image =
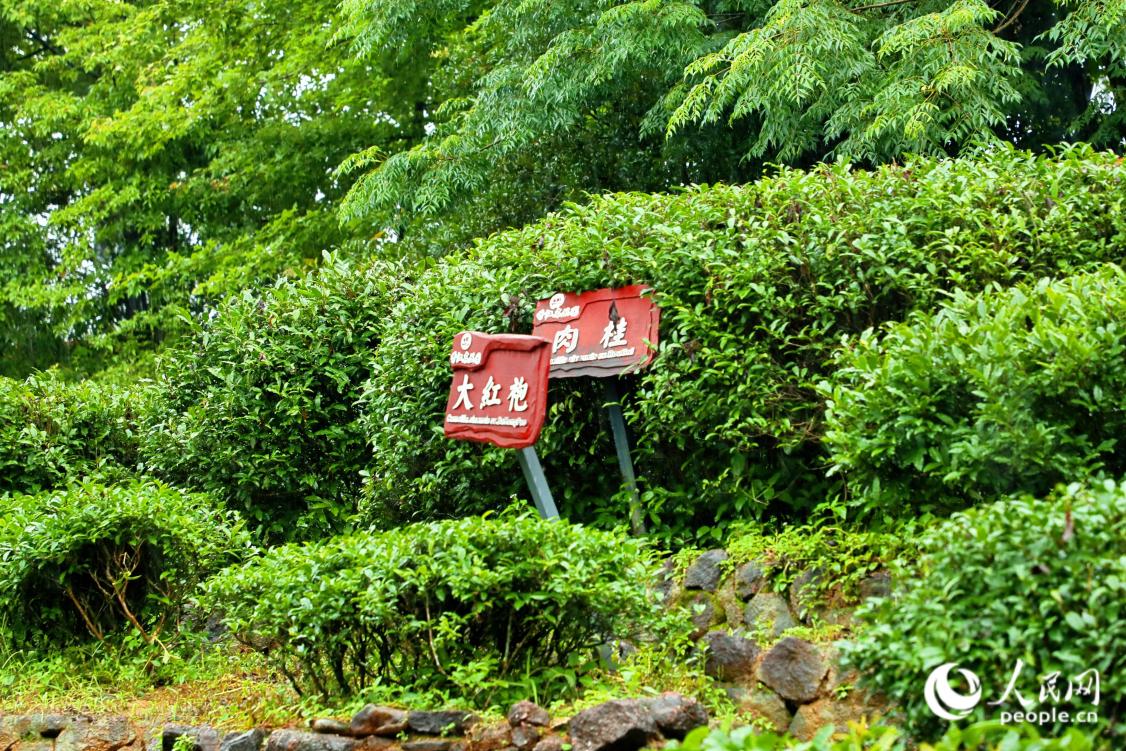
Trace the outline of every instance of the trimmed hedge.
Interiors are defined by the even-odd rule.
[[[49,647],[91,639],[103,640],[130,628],[152,643],[164,632],[173,631],[186,599],[204,578],[246,551],[249,542],[237,517],[219,508],[207,496],[186,493],[154,481],[136,481],[107,485],[90,481],[51,493],[15,496],[0,501],[0,640],[10,647]]]
[[[381,265],[361,270],[329,256],[319,271],[298,281],[282,281],[259,294],[249,291],[228,303],[190,339],[160,359],[144,445],[145,458],[151,470],[171,481],[209,492],[243,511],[249,521],[270,539],[303,539],[346,528],[360,489],[360,472],[369,454],[354,403],[369,372],[369,361],[392,291],[403,281],[401,268]]]
[[[1001,699],[1019,661],[1024,663],[1015,688],[1038,709],[1052,710],[1052,699],[1040,700],[1041,680],[1058,670],[1059,710],[1072,713],[1096,709],[1100,720],[1096,725],[1074,725],[1093,737],[1101,732],[1105,747],[1126,732],[1126,483],[1106,479],[1086,487],[1075,484],[1043,501],[1028,496],[981,506],[956,515],[925,533],[921,540],[923,554],[917,564],[892,573],[898,584],[891,598],[871,601],[857,613],[865,627],[854,644],[846,645],[845,657],[864,673],[864,683],[896,700],[903,713],[906,728],[914,738],[935,737],[946,724],[925,705],[923,688],[932,669],[949,661],[975,673],[982,685],[982,699],[965,721],[997,718],[1002,710],[1021,711],[1017,698],[1010,695],[1002,708],[987,704]],[[1094,695],[1064,700],[1069,681],[1091,669],[1099,671],[1101,700],[1097,707],[1091,705]],[[1065,722],[1042,723],[1054,736],[1069,727]],[[967,694],[965,683],[954,690]]]
[[[447,691],[485,707],[536,694],[545,703],[575,688],[575,672],[596,661],[595,648],[612,638],[627,639],[650,633],[661,620],[661,608],[648,586],[655,574],[655,564],[640,542],[612,533],[510,512],[496,518],[473,518],[409,526],[379,534],[357,534],[316,543],[282,546],[217,576],[210,584],[207,601],[225,613],[225,622],[239,638],[270,657],[301,694],[351,696],[376,683],[419,691]]]
[[[525,492],[512,452],[445,440],[439,429],[450,377],[447,359],[452,336],[461,329],[529,332],[534,301],[553,292],[649,282],[663,311],[660,353],[650,369],[627,382],[626,414],[638,441],[636,457],[648,517],[670,535],[714,534],[718,525],[771,508],[785,512],[812,507],[842,490],[839,479],[825,477],[823,400],[815,386],[833,372],[833,356],[842,340],[916,311],[935,310],[956,287],[971,291],[1126,260],[1126,168],[1116,156],[1075,146],[1052,158],[1003,149],[964,160],[917,160],[867,173],[838,164],[806,171],[786,170],[752,185],[701,187],[676,195],[618,195],[598,197],[531,226],[487,238],[468,254],[449,258],[405,285],[382,327],[363,401],[363,424],[374,450],[364,506],[367,520],[384,524],[475,512]],[[607,502],[620,485],[603,411],[601,385],[588,379],[553,383],[548,422],[538,448],[562,509],[572,518],[619,522],[626,518],[625,501]]]
[[[843,351],[830,395],[825,440],[837,469],[846,473],[853,493],[852,503],[862,515],[944,512],[1019,492],[1042,495],[1067,478],[1078,479],[1099,471],[1126,476],[1126,272],[1115,265],[1095,273],[972,295],[960,292],[935,315],[917,315],[877,336],[865,335]]]
[[[95,474],[123,476],[137,469],[139,443],[136,412],[131,393],[120,388],[88,381],[69,383],[52,370],[29,377],[24,382],[0,377],[0,493],[32,493],[65,485],[74,478]]]

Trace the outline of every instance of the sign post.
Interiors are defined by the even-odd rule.
[[[657,349],[660,309],[643,294],[649,290],[643,284],[613,289],[602,289],[578,294],[558,293],[537,303],[532,334],[550,342],[550,375],[554,378],[590,376],[605,378],[605,395],[619,466],[630,500],[630,520],[634,534],[644,534],[641,506],[616,379],[621,375],[635,372],[651,362]]]
[[[544,518],[558,518],[558,513],[540,463],[533,447],[540,434],[546,413],[549,364],[549,343],[539,337],[515,335],[492,335],[467,331],[455,336],[450,357],[454,376],[451,385],[445,413],[444,434],[450,438],[483,442],[505,448],[520,449],[519,460],[537,509]]]

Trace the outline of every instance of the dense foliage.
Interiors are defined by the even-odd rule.
[[[138,415],[131,394],[117,387],[89,382],[67,383],[54,372],[45,372],[21,381],[0,377],[0,493],[31,493],[67,484],[72,479],[95,473],[121,475],[138,469]]]
[[[145,457],[150,469],[178,483],[206,490],[243,510],[249,521],[271,539],[298,539],[333,530],[340,531],[354,508],[369,450],[356,421],[359,413],[354,403],[370,370],[371,351],[378,340],[378,327],[389,306],[387,298],[402,280],[403,269],[380,264],[363,271],[333,258],[317,273],[296,282],[281,281],[258,295],[247,292],[221,308],[218,314],[161,359],[144,441]]]
[[[371,212],[384,221],[412,221],[415,231],[449,237],[460,224],[512,204],[541,203],[549,207],[578,188],[652,190],[689,182],[744,181],[756,176],[765,160],[808,165],[829,155],[876,163],[913,153],[952,154],[976,140],[1004,139],[1029,148],[1066,140],[1088,140],[1100,146],[1122,147],[1126,95],[1126,6],[1121,2],[1039,0],[1009,4],[970,0],[935,0],[876,2],[829,0],[582,0],[563,4],[545,0],[511,3],[488,0],[348,0],[343,4],[360,53],[376,57],[395,53],[438,59],[431,92],[434,132],[411,148],[365,155],[377,167],[356,185],[346,205],[349,215]]]
[[[646,587],[654,569],[638,541],[564,522],[548,522],[526,515],[508,514],[498,517],[419,524],[377,534],[357,534],[316,543],[283,546],[221,574],[210,584],[209,601],[224,610],[226,622],[240,638],[268,655],[302,692],[324,695],[351,695],[375,683],[425,690],[448,690],[485,706],[533,693],[547,701],[574,687],[574,675],[592,660],[595,648],[610,638],[627,638],[643,633],[657,622],[657,604]]]
[[[1112,265],[1101,272],[972,295],[959,291],[936,315],[918,314],[878,336],[865,335],[843,352],[830,397],[825,438],[836,466],[847,473],[850,487],[861,513],[901,514],[904,509],[946,511],[1019,491],[1042,495],[1058,483],[1078,479],[1101,469],[1115,476],[1126,474],[1126,413],[1126,273]]]
[[[190,494],[150,480],[107,484],[90,481],[40,495],[20,495],[0,500],[0,639],[5,646],[53,648],[61,644],[93,638],[102,641],[126,629],[150,644],[157,642],[165,631],[173,631],[187,599],[205,577],[235,559],[248,542],[240,521],[203,495]]]
[[[1126,652],[1126,485],[1109,480],[1086,487],[1075,485],[1043,501],[1021,496],[958,514],[924,534],[920,563],[901,573],[892,598],[871,601],[858,615],[869,625],[855,644],[847,645],[846,656],[864,672],[869,685],[899,700],[910,735],[929,738],[943,724],[923,702],[923,687],[931,670],[948,661],[973,672],[981,682],[983,697],[970,719],[1021,709],[1017,696],[1004,694],[1020,660],[1024,665],[1013,688],[1036,709],[1097,710],[1103,737],[1123,733],[1126,720],[1123,687]],[[1092,707],[1093,695],[1064,698],[1070,682],[1093,668],[1101,678],[1100,704]],[[1042,682],[1057,671],[1058,702],[1040,693]],[[1059,734],[1066,726],[1052,720],[1043,727]],[[987,706],[992,701],[1005,701],[1002,707]]]
[[[448,350],[458,330],[530,332],[533,302],[556,291],[648,282],[662,311],[660,352],[651,368],[627,383],[626,415],[637,437],[636,459],[650,520],[682,536],[771,506],[780,511],[812,507],[840,489],[824,476],[823,401],[815,385],[831,374],[840,340],[917,311],[935,310],[953,288],[972,290],[1081,269],[1126,256],[1126,168],[1114,156],[1077,148],[1051,159],[1001,149],[973,160],[913,160],[905,166],[866,172],[839,165],[784,172],[747,186],[701,188],[672,196],[615,195],[572,207],[538,224],[488,238],[467,255],[446,259],[405,286],[382,328],[362,408],[373,451],[366,508],[369,520],[386,523],[464,513],[499,504],[523,487],[511,453],[445,440],[438,429],[449,383]],[[553,383],[548,422],[538,448],[566,512],[574,518],[625,518],[623,507],[605,502],[619,489],[601,404],[601,385],[588,380]]]

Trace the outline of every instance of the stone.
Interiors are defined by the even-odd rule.
[[[28,729],[25,735],[35,735],[44,739],[56,739],[67,726],[71,724],[71,718],[65,715],[57,714],[33,714],[28,716]]]
[[[888,597],[891,593],[892,585],[890,573],[885,570],[875,572],[860,582],[858,589],[860,598],[863,600],[873,597]]]
[[[511,728],[506,724],[498,724],[473,729],[468,738],[468,748],[472,751],[497,751],[511,746]]]
[[[744,621],[748,629],[758,632],[764,632],[775,638],[780,637],[783,632],[798,625],[794,619],[786,602],[780,595],[772,592],[761,592],[753,596],[745,608]]]
[[[752,674],[755,669],[755,661],[760,652],[758,645],[753,641],[742,636],[720,631],[711,631],[703,637],[706,652],[705,673],[709,676],[721,681],[731,682]]]
[[[734,590],[737,597],[742,600],[748,600],[758,593],[766,584],[764,571],[761,565],[756,562],[749,562],[737,568],[734,574]]]
[[[358,742],[353,738],[339,735],[323,734],[289,729],[274,730],[266,740],[266,751],[353,751]]]
[[[656,579],[653,589],[658,595],[662,603],[667,606],[675,599],[679,587],[676,580],[676,568],[674,560],[670,558],[665,560],[657,572]]]
[[[735,701],[738,712],[752,719],[758,719],[768,722],[777,733],[783,733],[789,728],[792,718],[791,714],[784,701],[779,695],[765,687],[760,685],[741,694]]]
[[[406,730],[408,714],[404,710],[388,707],[368,704],[353,716],[349,722],[347,734],[357,737],[376,735],[384,737],[393,737]]]
[[[681,740],[692,730],[708,724],[709,716],[703,704],[696,699],[674,692],[669,692],[645,701],[651,714],[662,735],[667,738]]]
[[[137,734],[129,719],[123,716],[106,716],[92,720],[87,717],[76,717],[67,725],[55,739],[55,751],[115,751],[131,745],[137,740]]]
[[[357,740],[356,744],[353,748],[353,751],[385,751],[396,747],[396,741],[386,737],[371,735]]]
[[[220,747],[220,751],[260,751],[266,736],[263,730],[256,728],[244,732],[233,732],[226,735],[221,742]]]
[[[721,549],[716,549],[705,552],[689,567],[685,575],[684,586],[686,590],[700,590],[708,592],[714,592],[722,577],[722,571],[721,564],[729,558],[728,552]]]
[[[694,627],[692,634],[694,640],[703,636],[711,627],[716,619],[716,610],[711,597],[705,593],[699,593],[688,602],[687,606],[691,614],[690,619]]]
[[[562,738],[558,736],[547,736],[539,741],[533,749],[533,751],[563,751],[564,742]]]
[[[550,723],[550,716],[547,710],[528,700],[523,700],[513,705],[507,715],[507,720],[510,726],[515,727],[519,725],[532,725],[546,728]]]
[[[341,735],[350,735],[350,725],[336,719],[326,718],[316,718],[310,723],[312,731],[318,733]]]
[[[451,751],[455,745],[455,741],[449,739],[434,738],[428,739],[413,740],[403,743],[401,747],[403,751]]]
[[[217,730],[209,726],[188,726],[174,724],[164,726],[161,737],[161,751],[172,751],[178,739],[183,736],[189,737],[192,741],[192,751],[219,751],[221,739]]]
[[[612,700],[585,710],[574,716],[570,722],[570,735],[574,751],[635,751],[659,737],[659,732],[652,714],[644,703],[636,700]]]
[[[817,568],[811,568],[803,571],[796,576],[789,588],[789,603],[792,611],[800,621],[807,621],[816,605],[817,595],[817,590],[823,579],[823,572]]]
[[[530,751],[538,742],[542,735],[542,730],[538,727],[531,725],[522,724],[512,728],[511,735],[512,745],[520,751]]]
[[[476,721],[476,717],[471,713],[459,710],[440,710],[438,711],[412,711],[408,713],[407,726],[411,731],[426,735],[461,734]]]
[[[829,666],[817,648],[812,644],[804,640],[792,637],[786,637],[781,640],[768,651],[759,666],[758,677],[766,685],[787,700],[799,703],[807,703],[813,701],[817,696],[823,679],[827,673]]]
[[[831,724],[839,731],[846,731],[849,721],[858,722],[867,718],[877,717],[881,714],[878,709],[866,703],[861,695],[851,695],[844,700],[834,700],[830,698],[823,698],[811,703],[803,705],[798,708],[788,729],[790,734],[801,741],[809,741],[823,728]]]

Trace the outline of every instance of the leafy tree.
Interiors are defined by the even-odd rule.
[[[685,0],[483,2],[479,0],[344,0],[359,53],[376,57],[407,49],[442,60],[434,75],[433,132],[422,142],[399,152],[368,152],[348,166],[372,168],[355,186],[345,205],[345,216],[376,216],[448,243],[466,226],[480,235],[587,191],[630,189],[652,190],[689,182],[742,181],[756,175],[768,160],[806,166],[821,158],[841,156],[873,164],[911,153],[955,153],[972,141],[1005,139],[1030,148],[1077,138],[1108,147],[1123,144],[1126,91],[1126,2],[1036,0],[991,4],[983,0]]]
[[[93,343],[112,353],[151,348],[176,331],[184,312],[198,313],[227,291],[282,274],[299,274],[316,262],[324,249],[357,242],[362,228],[338,224],[334,206],[348,185],[331,172],[346,155],[377,142],[393,149],[419,139],[422,127],[408,102],[410,84],[400,77],[392,83],[335,41],[335,3],[322,0],[247,5],[235,1],[140,2],[19,0],[0,8],[0,321],[0,371],[20,376],[29,369],[70,357],[77,366],[96,366],[74,343]]]

